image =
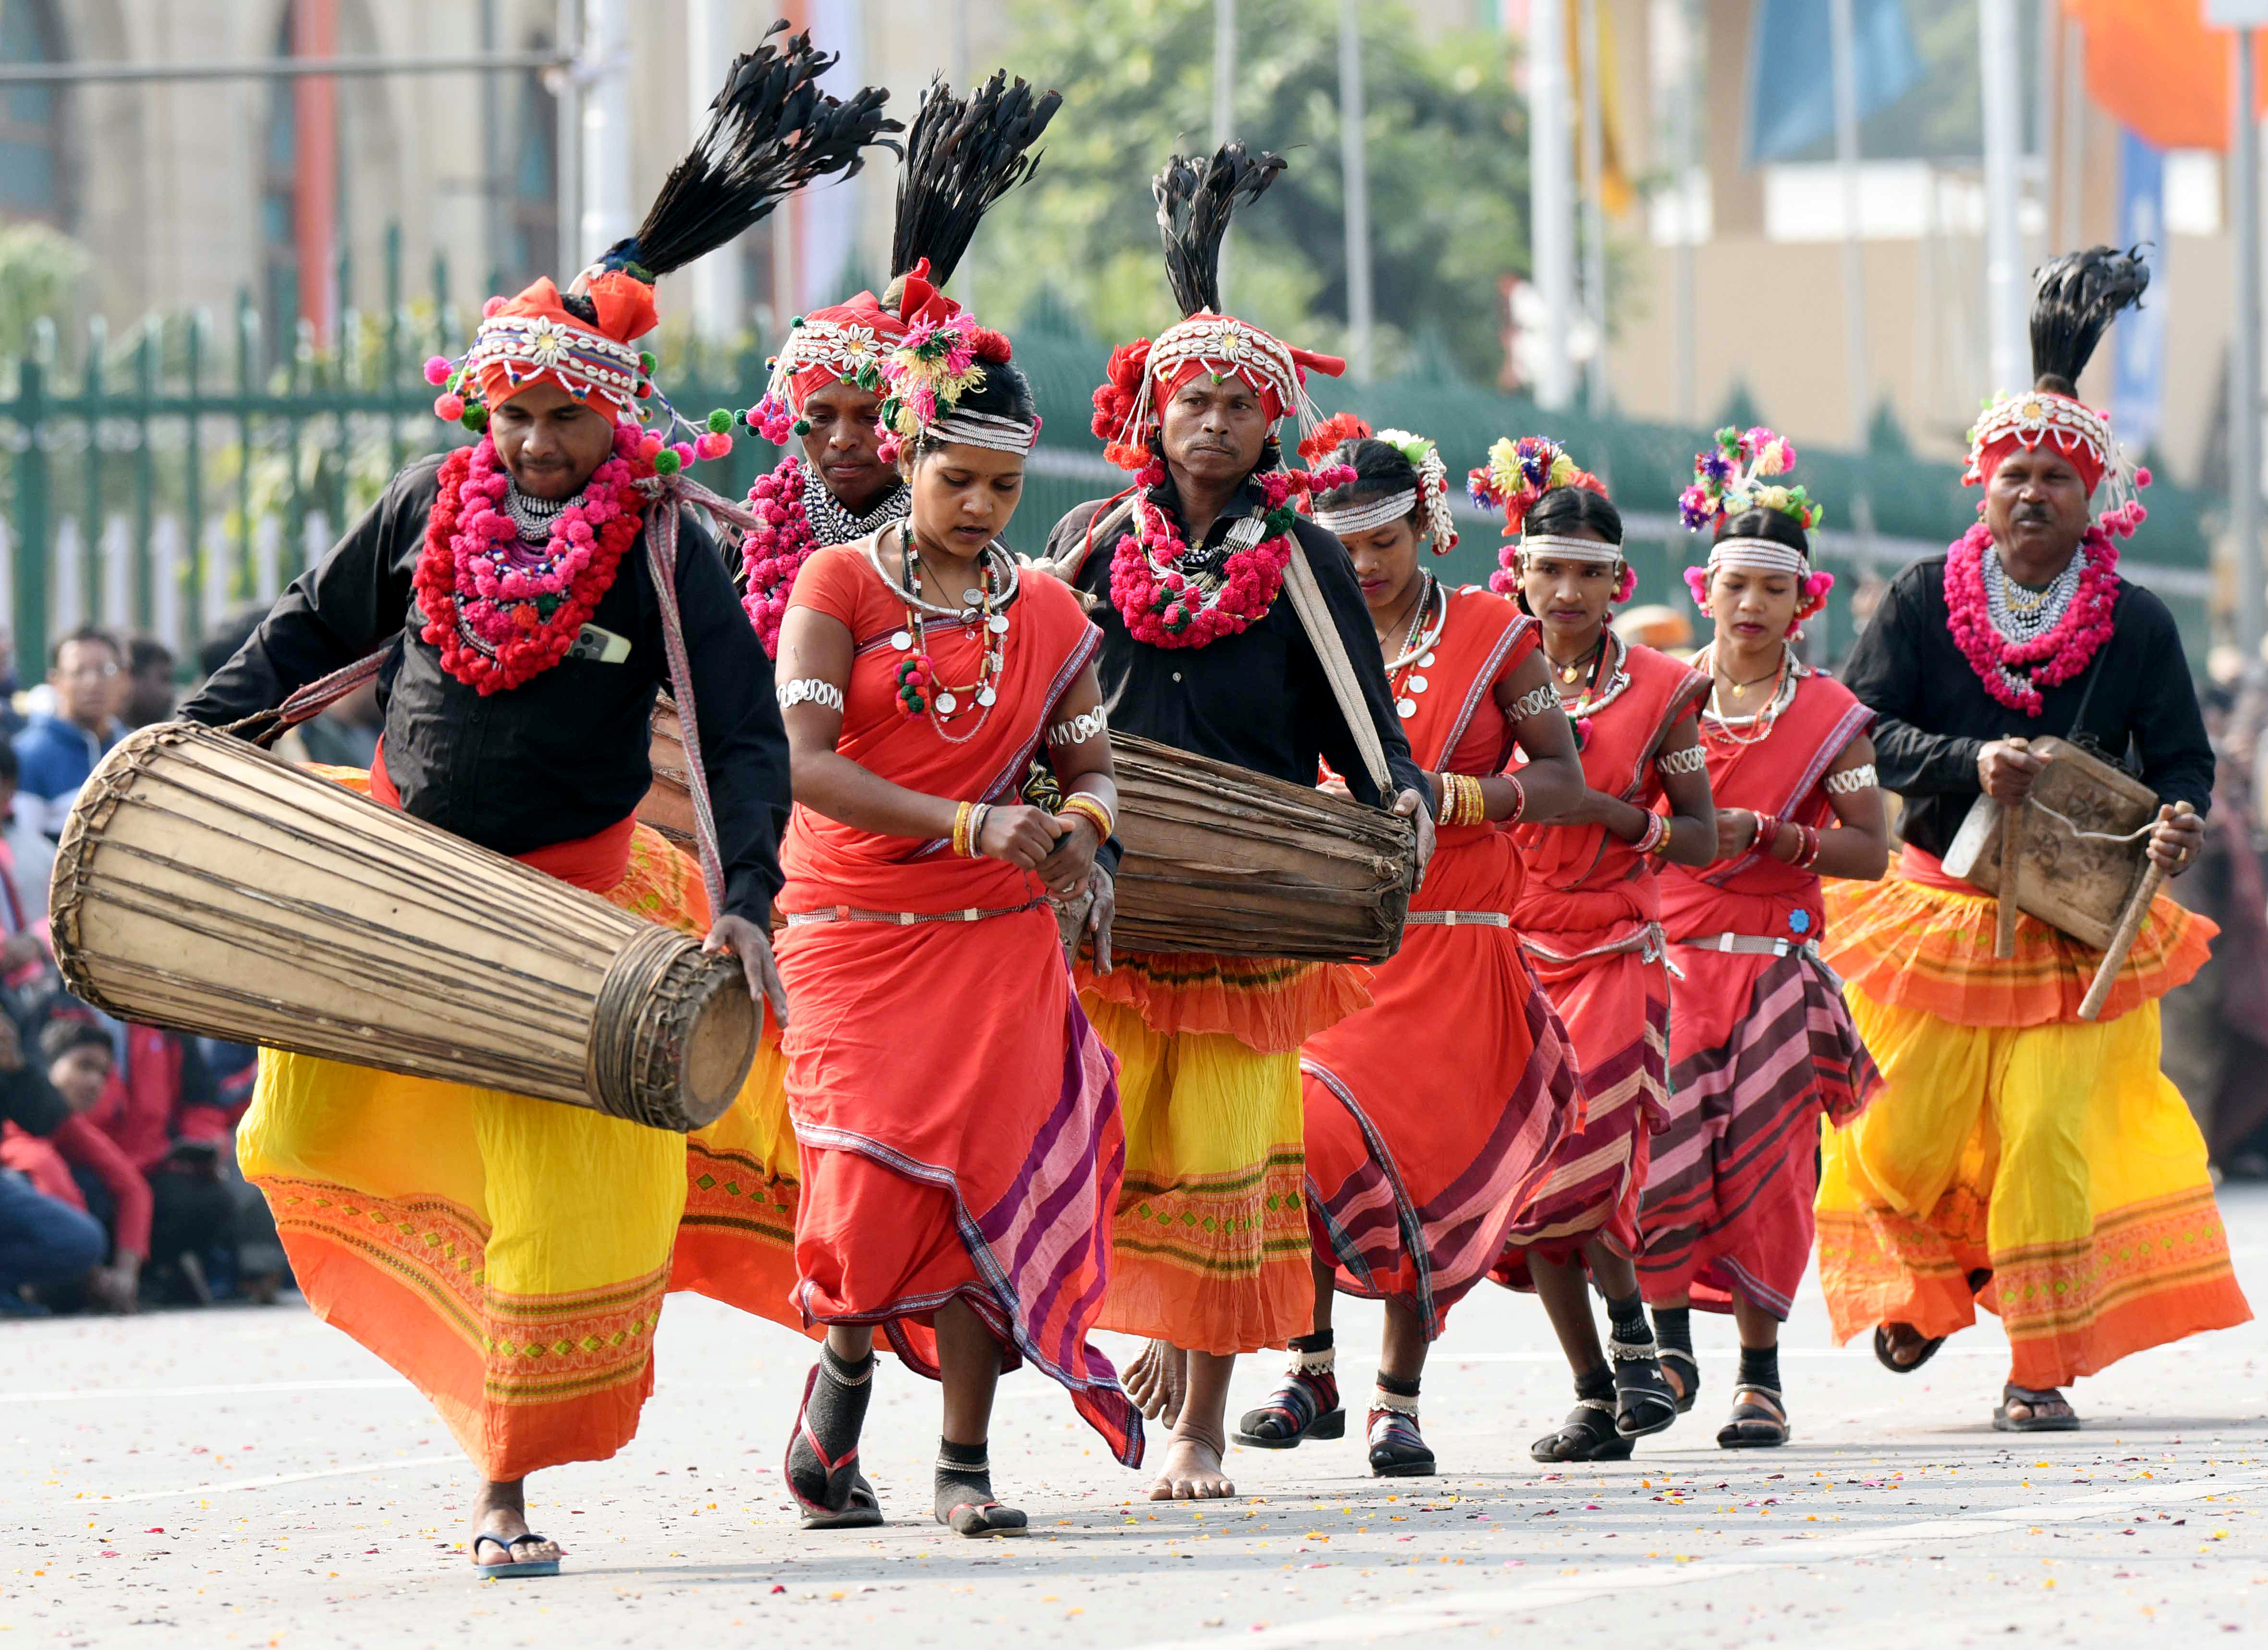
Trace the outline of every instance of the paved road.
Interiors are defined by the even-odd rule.
[[[1990,1320],[1903,1381],[1858,1349],[1830,1351],[1815,1293],[1805,1297],[1783,1358],[1799,1442],[1782,1451],[1726,1455],[1712,1445],[1733,1366],[1728,1323],[1703,1323],[1703,1406],[1624,1464],[1554,1474],[1530,1463],[1525,1446],[1565,1410],[1568,1382],[1534,1301],[1491,1290],[1462,1307],[1426,1379],[1425,1416],[1445,1475],[1413,1484],[1368,1477],[1358,1441],[1232,1455],[1241,1497],[1202,1507],[1157,1507],[1095,1446],[1052,1385],[1022,1374],[1005,1382],[993,1453],[1000,1483],[1034,1513],[1030,1540],[976,1545],[922,1520],[937,1420],[933,1389],[893,1365],[885,1369],[865,1454],[893,1524],[878,1533],[806,1537],[787,1513],[777,1466],[808,1352],[786,1333],[689,1297],[672,1301],[660,1332],[659,1388],[637,1443],[618,1459],[539,1478],[535,1521],[570,1547],[569,1574],[551,1582],[475,1584],[460,1550],[467,1474],[430,1410],[373,1359],[295,1307],[0,1327],[0,1631],[8,1645],[703,1646],[754,1641],[940,1646],[1268,1646],[1543,1639],[1569,1646],[1798,1644],[1904,1649],[1972,1644],[2191,1646],[2268,1639],[2266,1330],[2254,1325],[2133,1359],[2076,1390],[2087,1431],[2015,1441],[1988,1429],[2006,1350]],[[2248,1288],[2268,1300],[2268,1192],[2235,1190],[2224,1200]],[[1375,1312],[1344,1311],[1342,1337],[1355,1391],[1367,1390]],[[1270,1368],[1253,1359],[1238,1398],[1256,1403]]]

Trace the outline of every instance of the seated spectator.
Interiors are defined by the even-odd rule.
[[[178,1293],[202,1304],[212,1298],[207,1263],[217,1260],[232,1277],[237,1270],[235,1228],[236,1199],[220,1173],[220,1155],[231,1148],[232,1117],[222,1108],[210,1070],[192,1041],[155,1028],[96,1020],[91,1011],[74,1004],[57,1010],[49,1025],[77,1020],[92,1025],[111,1042],[115,1058],[100,1094],[87,1116],[149,1181],[153,1200],[151,1262],[165,1284],[179,1284]]]
[[[127,659],[127,683],[120,718],[128,728],[136,728],[171,719],[176,701],[175,655],[165,644],[151,637],[138,634],[129,640]]]
[[[44,933],[55,845],[30,817],[33,808],[16,807],[20,764],[14,745],[0,741],[0,932],[6,934]],[[0,958],[0,974],[11,975],[22,965]]]
[[[71,1115],[41,1140],[11,1129],[0,1145],[7,1166],[23,1174],[44,1194],[91,1213],[105,1230],[110,1261],[90,1276],[87,1292],[98,1305],[122,1313],[138,1309],[140,1276],[151,1250],[154,1200],[149,1180],[112,1138],[89,1121],[88,1114],[99,1103],[112,1073],[113,1057],[108,1033],[88,1019],[66,1015],[51,1018],[40,1036],[39,1052],[48,1084]]]
[[[49,679],[56,703],[54,712],[39,714],[14,741],[20,766],[17,806],[50,840],[58,836],[77,793],[104,754],[126,732],[116,715],[122,700],[122,654],[117,641],[102,629],[86,625],[59,639],[51,651]]]
[[[27,1298],[27,1292],[51,1286],[91,1286],[99,1298],[131,1300],[130,1279],[103,1265],[109,1241],[101,1226],[77,1203],[76,1184],[64,1175],[73,1197],[51,1196],[11,1167],[0,1167],[0,1316],[42,1314],[47,1308]],[[10,1157],[18,1140],[40,1145],[59,1130],[77,1122],[34,1064],[25,1057],[19,1027],[11,1012],[0,1012],[0,1157]]]

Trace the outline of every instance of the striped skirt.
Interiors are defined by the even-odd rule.
[[[1647,925],[1598,944],[1593,936],[1530,931],[1522,935],[1528,954],[1571,1040],[1580,1070],[1580,1110],[1549,1160],[1545,1175],[1515,1220],[1492,1276],[1513,1289],[1533,1288],[1527,1259],[1531,1253],[1560,1263],[1578,1257],[1585,1243],[1597,1239],[1616,1254],[1634,1257],[1638,1250],[1638,1213],[1653,1136],[1668,1121],[1668,984],[1659,928]]]
[[[1840,1123],[1856,1116],[1881,1082],[1830,973],[1807,947],[1779,956],[1726,953],[1673,944],[1670,957],[1683,975],[1672,1030],[1669,1124],[1657,1143],[1638,1214],[1640,1286],[1650,1302],[1685,1298],[1707,1309],[1729,1310],[1735,1295],[1785,1320],[1809,1260],[1813,1231],[1821,1116]]]

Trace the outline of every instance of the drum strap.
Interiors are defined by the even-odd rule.
[[[1328,679],[1345,724],[1383,806],[1393,800],[1392,784],[1382,742],[1344,640],[1330,613],[1327,600],[1295,533],[1283,584]]]
[[[639,483],[652,493],[644,536],[650,571],[660,609],[665,652],[688,769],[688,788],[696,814],[696,834],[703,877],[712,915],[723,913],[725,890],[715,821],[701,748],[697,710],[674,579],[680,510],[688,505],[703,510],[738,538],[759,525],[745,508],[679,474]]]

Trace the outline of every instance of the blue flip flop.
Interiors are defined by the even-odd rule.
[[[509,1556],[515,1547],[523,1543],[540,1543],[549,1539],[531,1532],[510,1540],[486,1534],[475,1536],[473,1544],[475,1555],[482,1543],[496,1546],[507,1554],[506,1561],[490,1564],[475,1563],[475,1576],[482,1580],[556,1576],[560,1572],[559,1558],[528,1561],[512,1561]]]

